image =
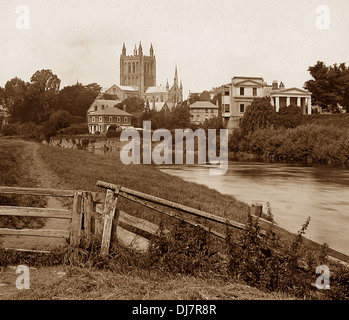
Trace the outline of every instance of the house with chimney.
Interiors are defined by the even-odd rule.
[[[275,109],[278,112],[281,107],[287,107],[292,104],[297,106],[302,109],[303,114],[311,114],[311,92],[296,87],[286,88],[283,82],[281,80],[280,85],[276,80],[270,85],[266,83],[262,77],[252,77],[234,76],[230,83],[221,86],[220,90],[222,95],[221,101],[223,122],[224,126],[229,129],[232,129],[238,126],[245,113],[246,109],[252,102],[254,98],[270,97],[271,104]]]
[[[91,105],[87,112],[87,120],[89,132],[91,134],[106,134],[106,133],[111,125],[114,125],[118,127],[126,127],[131,126],[132,122],[132,114],[126,112],[126,106],[123,106],[123,109],[118,108],[117,105],[120,105],[121,101],[115,100],[110,100],[96,99]]]

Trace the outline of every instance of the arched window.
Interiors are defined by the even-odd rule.
[[[128,66],[128,73],[131,73],[131,64],[129,61]]]
[[[133,73],[135,73],[135,65],[134,61],[132,65],[133,69]]]

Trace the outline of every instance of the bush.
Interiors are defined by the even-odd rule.
[[[88,125],[85,123],[81,123],[79,124],[75,124],[71,125],[68,127],[60,130],[58,133],[64,135],[74,135],[87,134],[89,133],[88,129]]]

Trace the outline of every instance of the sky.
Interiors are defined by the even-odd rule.
[[[230,82],[233,76],[247,76],[262,77],[269,85],[274,80],[283,81],[286,87],[303,87],[305,81],[311,78],[307,68],[322,60],[328,65],[345,62],[349,66],[349,18],[349,1],[343,0],[156,0],[0,0],[1,45],[0,50],[0,86],[4,86],[7,81],[15,77],[28,81],[37,70],[49,69],[61,79],[61,88],[74,84],[78,81],[83,84],[96,83],[105,88],[120,84],[119,64],[122,46],[125,41],[127,54],[132,54],[135,45],[142,44],[144,54],[149,55],[149,47],[153,45],[157,63],[157,85],[173,84],[175,65],[178,69],[178,75],[183,84],[185,100],[190,92],[201,92]],[[328,8],[329,15],[317,10],[320,5]],[[24,15],[18,6],[26,6],[28,14]]]

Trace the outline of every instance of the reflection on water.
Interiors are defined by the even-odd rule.
[[[308,217],[312,217],[306,234],[308,238],[320,243],[326,242],[334,249],[349,254],[349,170],[337,169],[325,167],[309,167],[291,164],[235,161],[230,161],[228,172],[221,176],[209,175],[209,165],[183,165],[159,166],[159,169],[170,174],[178,176],[186,180],[206,185],[217,190],[222,193],[234,195],[238,199],[250,204],[255,202],[262,203],[265,210],[266,202],[270,203],[275,220],[281,226],[292,232],[297,232],[301,227]],[[106,152],[95,148],[94,153],[112,157],[120,157],[120,150]]]
[[[216,176],[209,174],[208,166],[173,166],[161,167],[162,171],[181,177],[185,180],[207,185],[225,194],[232,194],[238,199],[250,204],[255,202],[262,203],[265,209],[267,201],[271,204],[272,212],[277,223],[292,232],[297,232],[310,215],[311,219],[306,235],[311,239],[320,243],[328,243],[332,248],[349,254],[349,170],[318,167],[305,167],[294,165],[276,163],[244,162],[231,161],[229,165],[229,169],[226,175]]]

